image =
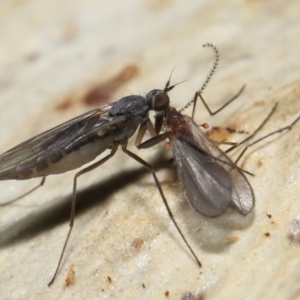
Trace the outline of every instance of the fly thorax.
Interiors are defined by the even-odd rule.
[[[131,95],[121,99],[113,105],[108,114],[110,118],[121,116],[124,117],[124,122],[119,124],[115,124],[116,128],[114,131],[116,136],[117,140],[128,138],[130,138],[141,124],[147,121],[150,108],[147,102],[146,98],[136,95]]]
[[[172,131],[184,134],[187,132],[187,125],[183,115],[173,108],[170,108],[166,113],[165,121],[166,123],[166,128],[169,130],[167,131]]]
[[[136,118],[142,117],[143,118],[147,117],[150,108],[147,101],[144,97],[136,95],[132,95],[130,96],[124,97],[114,104],[108,113],[109,117],[122,116],[128,117],[133,116],[131,117],[136,116]]]

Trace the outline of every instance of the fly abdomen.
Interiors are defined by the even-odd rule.
[[[47,152],[41,157],[37,159],[37,163],[33,171],[33,177],[38,177],[53,174],[63,173],[80,167],[89,162],[93,160],[110,146],[114,139],[110,136],[103,137],[90,139],[84,143],[79,143],[79,146],[76,141],[66,148],[52,154],[51,155]]]
[[[22,180],[31,178],[47,176],[47,175],[63,173],[80,167],[94,159],[108,148],[113,142],[115,136],[108,134],[100,137],[95,134],[92,137],[90,136],[83,140],[75,141],[71,143],[66,147],[59,147],[46,150],[42,155],[30,161],[23,162],[11,169],[5,171],[0,174],[0,180],[13,179]]]

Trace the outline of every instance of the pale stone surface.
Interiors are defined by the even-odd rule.
[[[291,131],[271,138],[250,149],[242,160],[242,166],[256,175],[249,179],[256,195],[256,205],[253,213],[244,218],[231,209],[216,219],[205,218],[193,211],[183,197],[176,175],[176,168],[162,157],[163,145],[138,153],[132,141],[129,148],[156,166],[166,196],[180,225],[202,261],[204,267],[199,270],[168,218],[152,178],[143,168],[120,152],[109,162],[79,180],[79,203],[75,227],[56,281],[50,289],[46,286],[54,271],[67,232],[73,172],[48,178],[44,187],[13,205],[0,207],[0,281],[1,299],[181,299],[185,294],[204,295],[205,299],[300,299],[300,249],[298,231],[300,210],[299,123]],[[202,84],[213,62],[213,52],[201,46],[210,41],[218,46],[221,56],[219,69],[203,95],[213,108],[217,108],[244,84],[248,86],[241,97],[227,109],[211,119],[199,103],[195,120],[213,125],[229,126],[251,132],[260,124],[275,102],[279,102],[277,111],[261,132],[260,136],[290,123],[300,114],[300,63],[299,54],[300,44],[299,1],[210,1],[189,1],[188,5],[181,1],[41,1],[3,1],[0,12],[0,116],[1,152],[30,137],[89,109],[81,101],[81,96],[94,82],[104,82],[130,64],[138,67],[139,74],[112,94],[111,100],[132,93],[143,93],[155,87],[162,89],[174,65],[173,83],[188,79],[171,93],[173,106],[180,108]],[[1,185],[1,203],[27,190],[35,182],[3,181]],[[56,106],[69,99],[72,104],[68,110],[58,110]],[[230,140],[241,140],[241,135],[233,135]],[[66,286],[66,277],[73,284]]]

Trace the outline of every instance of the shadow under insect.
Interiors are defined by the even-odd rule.
[[[255,218],[255,211],[253,211],[246,216],[240,214],[233,208],[229,208],[221,215],[213,218],[200,215],[197,211],[194,210],[187,200],[183,193],[179,178],[178,178],[176,170],[176,164],[172,163],[169,172],[170,174],[169,179],[163,186],[167,199],[177,203],[176,208],[172,209],[177,222],[184,232],[193,243],[205,251],[216,253],[220,253],[227,249],[230,245],[238,240],[239,232],[245,230],[251,226]],[[172,189],[172,194],[167,192]],[[168,185],[169,189],[165,189]],[[183,247],[187,251],[183,244]]]
[[[19,243],[25,240],[27,240],[42,232],[47,231],[60,224],[70,221],[70,204],[71,206],[70,195],[58,201],[54,201],[41,207],[33,213],[29,211],[27,215],[7,228],[1,231],[0,236],[0,247],[6,247],[13,243]],[[138,167],[132,170],[120,172],[103,181],[88,187],[82,190],[77,190],[76,214],[77,216],[88,211],[102,203],[109,200],[112,195],[123,189],[127,186],[134,183],[143,176],[149,174],[149,171],[142,167]],[[164,164],[164,159],[162,155],[158,155],[152,163],[156,169],[162,168]],[[97,170],[94,171],[96,177]],[[84,177],[80,180],[84,181]]]
[[[185,233],[195,244],[200,245],[205,250],[213,252],[221,252],[228,246],[227,237],[234,230],[242,230],[250,226],[253,220],[253,214],[246,218],[238,214],[233,210],[228,210],[228,212],[217,218],[208,218],[201,216],[190,207],[182,192],[176,172],[175,162],[170,163],[165,150],[158,150],[154,158],[150,163],[157,171],[167,168],[167,179],[160,181],[166,197],[178,207],[174,209],[174,215],[178,222],[184,229]],[[27,215],[7,228],[1,231],[0,236],[0,248],[6,248],[13,244],[17,244],[30,239],[43,232],[50,231],[53,227],[70,221],[70,204],[71,206],[70,195],[58,201],[54,201],[41,207],[33,213],[29,211]],[[77,190],[76,216],[86,213],[110,200],[113,195],[128,186],[137,182],[140,178],[149,174],[149,171],[142,167],[138,167],[134,169],[121,172],[116,174],[105,180],[88,187],[82,190]],[[170,225],[168,215],[163,219],[159,216],[153,216],[157,230],[171,236],[174,242],[180,245],[181,241]],[[140,206],[145,206],[149,214],[155,214],[155,210],[151,201],[138,201]],[[182,250],[187,251],[183,245]],[[128,201],[134,201],[134,199],[128,199]],[[96,177],[97,170],[94,171]],[[97,217],[101,218],[101,214]]]

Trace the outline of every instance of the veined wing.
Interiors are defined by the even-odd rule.
[[[72,142],[75,139],[85,134],[87,129],[87,124],[95,124],[102,114],[106,113],[111,106],[106,105],[97,109],[92,110],[74,118],[53,128],[35,136],[0,155],[0,174],[4,173],[12,167],[20,163],[25,163],[39,156],[47,149],[52,146],[60,147],[64,146],[61,143],[65,145]],[[107,121],[105,124],[100,122],[91,131],[101,130],[100,126],[109,126],[110,122]]]
[[[207,156],[204,151],[199,151],[195,145],[180,139],[179,140],[176,136],[171,138],[172,148],[178,165],[177,168],[178,172],[183,188],[185,194],[190,203],[194,208],[198,212],[205,216],[212,217],[219,215],[226,210],[231,201],[231,179],[228,173],[218,164],[213,161],[210,156]]]
[[[234,205],[241,214],[246,215],[253,209],[254,203],[254,195],[251,187],[246,177],[236,165],[210,140],[206,136],[196,123],[189,117],[185,115],[185,119],[192,136],[193,140],[186,142],[179,141],[175,147],[177,152],[179,147],[183,153],[182,164],[185,172],[181,176],[183,184],[189,189],[198,189],[200,193],[199,197],[195,196],[187,189],[187,193],[192,194],[188,198],[197,211],[205,215],[216,216],[224,211],[229,204]],[[189,178],[193,175],[196,178],[189,184],[190,179],[184,174],[189,174]],[[187,150],[191,153],[191,158],[188,158]]]

